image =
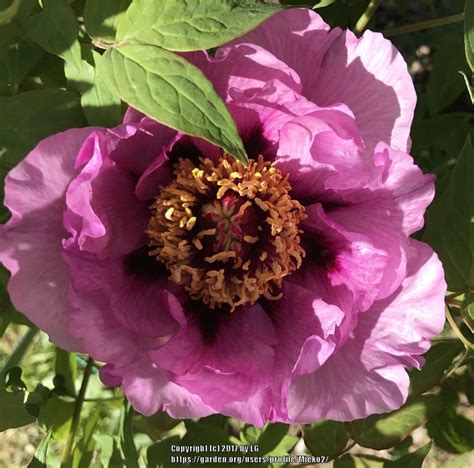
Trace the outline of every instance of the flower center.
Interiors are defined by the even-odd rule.
[[[147,231],[150,241],[150,254],[168,267],[172,281],[184,286],[192,298],[201,300],[212,308],[227,304],[232,312],[239,305],[255,303],[261,296],[267,299],[277,299],[281,297],[279,291],[284,277],[298,269],[301,265],[305,253],[300,244],[299,222],[306,217],[303,206],[289,196],[290,185],[287,180],[273,164],[265,161],[262,156],[245,166],[226,154],[216,165],[210,159],[203,159],[197,168],[189,159],[180,159],[175,168],[175,179],[168,186],[163,187],[150,208],[152,213]]]

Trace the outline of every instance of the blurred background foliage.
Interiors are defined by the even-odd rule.
[[[470,284],[462,288],[454,287],[456,279],[448,278],[451,293],[447,297],[448,324],[426,356],[427,364],[422,371],[411,371],[410,399],[399,411],[345,424],[333,421],[319,421],[307,426],[274,424],[261,429],[218,415],[198,420],[173,420],[162,412],[147,418],[132,412],[120,390],[105,389],[98,377],[98,366],[87,357],[65,352],[52,345],[45,334],[39,331],[12,307],[5,289],[8,275],[2,268],[0,295],[0,467],[40,466],[102,467],[187,466],[179,463],[170,465],[171,444],[259,444],[259,455],[311,454],[330,457],[329,467],[426,467],[474,467],[474,370],[473,339],[474,307]],[[125,106],[106,89],[95,66],[99,56],[84,27],[84,18],[92,24],[95,17],[113,37],[115,18],[106,14],[112,1],[124,12],[131,0],[104,0],[99,9],[95,0],[0,0],[0,176],[4,176],[39,140],[54,132],[91,123],[112,126],[120,121]],[[418,102],[412,133],[412,154],[423,170],[437,174],[437,201],[430,210],[426,232],[417,233],[436,247],[441,241],[452,203],[464,204],[472,211],[474,151],[467,136],[474,136],[474,109],[467,85],[473,73],[466,59],[462,14],[465,0],[323,0],[317,1],[281,0],[283,5],[312,7],[333,27],[357,29],[361,18],[373,6],[367,27],[388,35],[405,57],[416,87]],[[425,21],[432,25],[456,14],[451,24],[405,32],[402,28]],[[453,255],[441,245],[440,257]],[[8,217],[8,212],[2,207],[0,216],[4,222]],[[467,250],[460,252],[472,263],[472,257]],[[460,154],[458,170],[453,171]],[[472,212],[466,222],[472,223]]]

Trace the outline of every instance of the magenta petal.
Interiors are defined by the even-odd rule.
[[[306,206],[307,219],[302,224],[307,242],[307,256],[301,272],[297,272],[294,280],[298,285],[301,280],[307,289],[318,289],[324,300],[328,302],[337,304],[347,311],[355,307],[355,311],[365,310],[371,305],[379,293],[383,277],[390,260],[387,251],[377,246],[370,237],[359,231],[353,232],[334,222],[320,204]],[[346,291],[350,291],[350,297]],[[353,305],[348,307],[349,302]],[[293,278],[288,279],[293,282]]]
[[[318,419],[352,420],[365,417],[371,414],[395,410],[405,402],[408,392],[409,380],[405,368],[416,366],[419,358],[429,347],[429,340],[442,330],[444,322],[444,296],[446,289],[442,267],[436,256],[428,245],[411,241],[407,276],[398,290],[391,297],[375,303],[370,310],[359,315],[359,321],[356,328],[343,347],[333,354],[320,369],[311,374],[298,377],[291,385],[288,402],[288,409],[291,419],[302,423]]]
[[[132,366],[122,369],[121,374],[123,381],[123,386],[125,394],[135,409],[146,416],[150,416],[160,410],[164,410],[172,417],[177,419],[186,418],[204,417],[217,412],[212,407],[204,404],[200,397],[194,394],[185,388],[171,381],[165,372],[150,362],[148,358],[142,358]]]
[[[122,378],[114,374],[114,366],[111,364],[107,364],[102,366],[99,371],[99,375],[101,380],[106,386],[111,387],[119,387],[122,383]]]
[[[344,319],[344,312],[336,306],[328,304],[321,300],[317,290],[305,289],[296,284],[285,281],[283,288],[283,296],[281,300],[268,303],[269,312],[276,330],[278,341],[275,347],[275,355],[273,373],[272,396],[272,404],[277,420],[288,421],[286,404],[289,382],[294,376],[312,372],[325,362],[335,348],[335,336],[338,328]]]
[[[148,205],[135,198],[135,179],[132,174],[122,169],[110,157],[110,142],[108,132],[97,132],[90,136],[78,159],[80,163],[85,164],[80,173],[72,182],[67,192],[67,204],[68,208],[64,216],[64,225],[73,236],[67,243],[76,242],[81,250],[93,253],[105,257],[117,258],[142,246],[146,241],[145,231],[149,217]]]
[[[271,345],[275,342],[275,338],[272,323],[259,305],[239,308],[238,313],[233,313],[221,318],[215,341],[206,342],[206,337],[197,320],[193,318],[164,346],[151,352],[152,360],[161,367],[171,371],[178,375],[192,374],[198,372],[204,365],[223,373],[239,373],[252,376],[260,376],[269,372],[273,356]],[[256,353],[260,356],[258,360],[252,358]]]
[[[0,230],[0,260],[11,273],[8,290],[13,303],[18,310],[22,312],[34,323],[49,334],[52,341],[69,350],[82,350],[81,344],[68,333],[68,313],[71,307],[67,298],[69,283],[69,275],[67,266],[61,257],[62,239],[68,235],[61,222],[65,208],[65,193],[69,184],[77,172],[74,168],[74,161],[82,145],[88,136],[95,129],[75,129],[54,135],[44,140],[22,161],[5,178],[5,204],[12,213],[12,219]]]

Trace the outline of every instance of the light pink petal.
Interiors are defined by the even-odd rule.
[[[430,247],[416,241],[411,241],[407,276],[396,292],[389,298],[376,302],[370,310],[359,315],[359,321],[356,328],[343,347],[334,353],[318,371],[299,377],[291,385],[288,403],[288,411],[292,420],[303,423],[319,419],[350,420],[363,418],[371,414],[385,412],[397,409],[405,402],[408,392],[409,380],[405,369],[418,365],[419,358],[429,347],[429,340],[442,330],[444,322],[444,296],[446,289],[442,266]]]
[[[65,195],[68,185],[78,172],[74,168],[74,161],[88,135],[95,130],[88,128],[70,130],[52,136],[44,140],[22,161],[5,178],[5,204],[12,213],[12,219],[0,230],[0,259],[12,275],[8,286],[8,290],[13,303],[17,309],[27,315],[30,320],[50,335],[51,340],[67,350],[82,350],[79,342],[72,337],[68,331],[68,314],[70,307],[67,297],[69,282],[68,268],[61,256],[61,240],[68,235],[61,222],[65,208]]]
[[[409,149],[409,135],[416,102],[416,93],[404,59],[394,46],[379,33],[366,31],[359,40],[351,31],[344,31],[336,40],[326,53],[317,81],[312,81],[310,76],[302,77],[303,81],[309,80],[311,92],[307,97],[323,107],[340,101],[349,106],[355,115],[357,125],[366,145],[368,154],[372,154],[375,144],[382,141],[397,149],[404,151]]]
[[[352,32],[335,29],[331,31],[318,15],[310,10],[289,9],[274,16],[250,33],[232,43],[252,43],[265,48],[283,62],[295,70],[301,79],[303,87],[302,94],[310,100],[323,107],[339,103],[347,104],[355,114],[357,125],[367,147],[367,154],[371,154],[378,141],[384,141],[394,148],[406,151],[409,145],[409,133],[416,102],[416,94],[404,59],[394,46],[379,33],[367,31],[358,39]]]
[[[417,231],[423,227],[424,221],[423,217],[426,209],[433,199],[435,193],[434,182],[435,176],[430,174],[423,174],[421,170],[414,162],[413,158],[409,155],[403,152],[392,149],[382,142],[375,148],[374,158],[375,164],[379,163],[384,169],[383,181],[380,185],[390,191],[395,200],[395,203],[401,215],[401,227],[406,234],[409,235]]]
[[[245,45],[255,44],[267,50],[284,63],[296,71],[302,82],[303,94],[307,95],[311,90],[311,83],[308,77],[313,77],[313,84],[319,75],[322,61],[328,48],[341,32],[338,28],[329,32],[330,27],[316,13],[309,9],[290,9],[274,15],[252,31],[230,43],[230,46],[243,43]]]
[[[363,146],[352,115],[343,106],[335,106],[334,108],[322,109],[314,105],[309,106],[300,99],[289,107],[296,116],[280,123],[278,138],[278,149],[275,159],[277,166],[284,174],[288,174],[294,196],[306,201],[320,201],[330,198],[330,188],[336,186],[341,189],[355,185],[359,186],[372,178],[372,163],[363,159],[362,154]]]
[[[213,84],[219,95],[226,101],[231,100],[231,93],[233,89],[249,93],[260,89],[266,85],[277,89],[292,90],[298,94],[301,89],[300,78],[288,64],[278,59],[267,50],[257,45],[251,44],[242,44],[237,46],[222,47],[218,49],[215,57],[211,57],[205,52],[195,52],[183,54],[186,59],[198,67]]]

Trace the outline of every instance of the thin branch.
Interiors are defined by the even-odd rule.
[[[3,383],[8,370],[18,365],[24,356],[29,347],[39,330],[35,327],[30,327],[23,337],[14,351],[4,366],[0,374],[0,383]]]
[[[460,291],[451,293],[446,295],[445,298],[448,299],[453,299],[458,297],[469,292],[470,290],[468,289]]]
[[[366,28],[371,19],[380,5],[382,0],[372,0],[369,4],[366,9],[357,22],[354,28],[354,33],[360,35]]]
[[[446,304],[452,307],[460,309],[462,305],[462,302],[458,300],[447,298],[445,300]]]
[[[434,19],[412,24],[386,29],[383,33],[385,37],[388,37],[408,33],[420,31],[437,27],[451,24],[464,21],[464,12],[459,14],[453,15],[441,18]]]
[[[72,419],[65,448],[63,453],[62,466],[69,466],[71,461],[73,445],[75,437],[80,420],[80,416],[86,392],[87,387],[93,366],[94,361],[90,356],[84,370],[83,378],[80,390],[75,403]]]
[[[456,323],[450,311],[448,305],[447,307],[446,305],[445,310],[446,317],[452,328],[454,332],[467,349],[474,349],[474,344],[467,340],[467,339],[463,334]]]
[[[463,353],[461,357],[453,366],[448,372],[442,379],[440,383],[442,383],[446,380],[462,365],[466,363],[466,359],[469,355],[471,350],[468,348],[466,348]]]

